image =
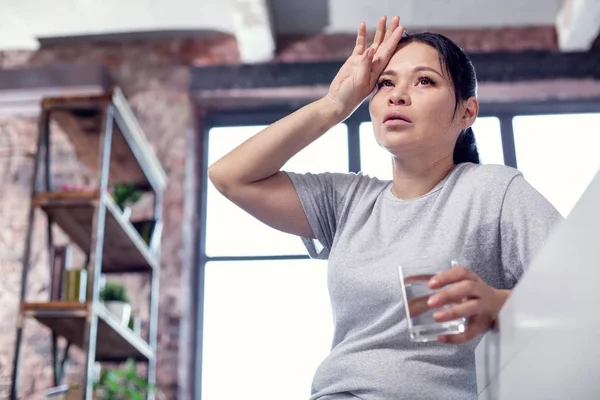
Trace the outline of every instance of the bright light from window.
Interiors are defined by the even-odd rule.
[[[265,255],[306,254],[306,250],[298,237],[280,232],[260,222],[222,196],[209,181],[207,193],[207,231],[206,251],[208,256],[244,256]],[[283,166],[284,170],[296,172],[348,172],[348,146],[346,125],[341,123],[299,153]],[[211,129],[209,135],[209,165],[264,128],[263,126],[251,126],[249,127],[227,127]]]
[[[206,265],[206,286],[205,295],[202,398],[210,400],[254,399],[269,400],[306,400],[310,395],[311,382],[316,369],[329,352],[333,333],[333,323],[326,284],[327,262],[312,260],[213,262]]]
[[[552,203],[563,216],[567,217],[597,172],[600,167],[600,114],[566,114],[560,115],[520,116],[514,118],[513,122],[518,169],[522,171],[526,179]]]
[[[475,135],[481,163],[484,164],[504,164],[504,159],[501,132],[500,123],[499,119],[495,117],[478,117],[472,127],[473,131]]]
[[[361,169],[363,173],[383,179],[392,179],[392,164],[390,154],[376,143],[372,129],[372,122],[365,122],[360,125],[361,163]],[[478,146],[481,162],[485,164],[504,164],[500,125],[498,118],[494,117],[481,117],[477,118],[473,128]]]

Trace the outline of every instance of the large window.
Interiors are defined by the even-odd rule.
[[[286,400],[306,400],[310,395],[310,386],[315,369],[328,353],[333,332],[333,324],[326,285],[326,262],[313,260],[260,260],[256,261],[217,261],[207,263],[206,270],[202,399],[215,400],[247,399]]]
[[[199,295],[203,302],[202,395],[202,400],[224,400],[259,397],[263,400],[306,400],[309,396],[312,377],[318,365],[328,353],[332,337],[333,322],[327,288],[327,262],[307,259],[306,251],[299,238],[277,231],[254,219],[225,198],[208,182],[206,196],[205,254],[201,255],[200,266],[204,267],[205,291]],[[515,116],[503,111],[500,119],[493,115],[480,116],[473,127],[482,162],[486,164],[508,164],[521,170],[528,181],[552,202],[563,215],[568,214],[600,167],[600,114],[588,114]],[[381,179],[392,179],[392,166],[389,154],[377,145],[373,136],[371,123],[354,116],[327,133],[287,163],[283,169],[296,172],[345,172],[358,170]],[[207,159],[209,165],[266,126],[250,124],[257,115],[251,115],[247,127],[215,127],[209,130]]]
[[[518,166],[527,180],[551,202],[564,216],[568,215],[600,168],[600,114],[566,114],[562,115],[548,115],[518,116],[514,118],[514,134]]]
[[[381,179],[392,179],[392,163],[389,153],[378,145],[375,140],[371,122],[363,122],[360,126],[360,140],[361,170],[366,174],[379,177]],[[491,164],[504,164],[500,124],[498,118],[492,117],[480,117],[476,121],[473,127],[482,163]]]
[[[205,272],[202,398],[210,400],[227,400],[259,397],[264,400],[295,399],[304,400],[310,396],[310,386],[315,369],[328,353],[332,336],[333,322],[326,284],[326,262],[306,259],[306,251],[298,237],[280,232],[265,225],[243,211],[217,192],[210,182],[207,189],[206,263]],[[346,125],[339,125],[320,138],[289,161],[282,169],[297,172],[348,172],[348,138]],[[264,126],[212,128],[209,133],[209,165],[247,139],[262,130]]]
[[[245,256],[303,254],[305,250],[300,240],[293,236],[282,233],[260,222],[223,197],[209,181],[207,197],[207,219],[206,252],[209,257],[220,256]],[[348,172],[347,132],[345,125],[338,125],[301,152],[284,166],[285,170],[297,172]],[[265,126],[249,126],[247,127],[221,127],[211,129],[209,135],[209,164],[213,163],[247,139],[262,130]]]

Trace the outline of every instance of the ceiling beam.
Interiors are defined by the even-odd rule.
[[[274,56],[276,47],[273,27],[268,0],[232,0],[233,11],[234,33],[237,40],[241,62],[248,64],[262,63],[270,61]]]
[[[505,52],[468,54],[475,65],[478,82],[523,82],[537,80],[576,79],[585,79],[600,80],[600,52],[561,53],[560,52]],[[299,87],[324,85],[328,86],[342,64],[342,61],[328,61],[326,62],[292,63],[272,63],[260,65],[240,65],[201,67],[191,69],[191,92],[211,90],[236,90],[287,87]]]
[[[115,84],[105,67],[95,64],[71,64],[49,67],[0,70],[0,116],[8,115],[13,116],[35,116],[39,114],[41,100],[45,97],[71,95],[69,96],[98,94],[105,92]]]
[[[556,24],[560,51],[586,51],[591,48],[600,31],[600,1],[596,0],[563,0],[563,3],[557,15]]]

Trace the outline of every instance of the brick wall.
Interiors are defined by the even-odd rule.
[[[183,222],[185,170],[191,112],[187,91],[188,71],[177,57],[183,53],[180,41],[154,43],[140,42],[126,44],[68,45],[54,45],[37,52],[13,52],[0,54],[1,68],[20,68],[39,67],[67,63],[102,63],[108,66],[112,75],[124,91],[133,110],[168,176],[168,184],[164,201],[164,226],[161,263],[158,352],[158,383],[168,399],[177,398],[179,339],[179,329],[184,299],[181,295],[183,259],[182,220]],[[1,117],[0,122],[0,222],[0,342],[0,399],[7,398],[11,375],[16,321],[21,274],[21,259],[25,242],[27,217],[37,128],[37,118]],[[26,399],[40,399],[45,389],[51,386],[50,349],[50,336],[44,327],[33,320],[26,323],[22,362],[20,393]],[[83,171],[69,148],[69,143],[58,129],[54,129],[52,139],[55,184],[95,184],[92,178]],[[28,291],[30,300],[47,299],[48,271],[45,244],[45,220],[41,212],[36,220],[32,270],[30,274]],[[124,278],[129,290],[133,295],[133,306],[143,317],[147,314],[148,282],[134,276]],[[72,348],[73,359],[67,370],[67,376],[74,379],[81,375],[81,352]],[[214,59],[210,50],[205,53],[208,60]],[[66,238],[59,235],[56,241],[65,243]],[[142,203],[137,211],[143,213],[146,206]]]

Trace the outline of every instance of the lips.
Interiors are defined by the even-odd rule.
[[[389,112],[385,117],[383,122],[391,121],[396,120],[403,121],[408,123],[412,123],[412,122],[409,118],[402,114],[398,112]]]

